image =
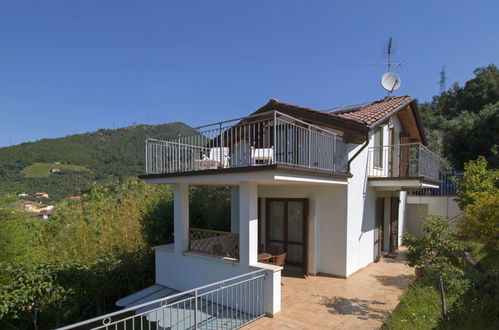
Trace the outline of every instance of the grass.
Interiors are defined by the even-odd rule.
[[[57,164],[40,162],[36,162],[24,168],[21,172],[27,177],[32,178],[36,178],[47,177],[51,175],[50,170],[53,168],[58,168],[62,171],[88,171],[89,169],[83,166],[67,164]]]
[[[428,285],[423,278],[419,278],[409,287],[401,298],[400,303],[391,315],[385,324],[382,329],[388,330],[397,329],[433,329],[438,325],[441,315],[441,310],[439,294],[437,290],[433,287]]]
[[[430,282],[425,276],[417,279],[406,291],[400,299],[400,303],[385,323],[382,329],[491,329],[499,329],[499,315],[496,310],[499,305],[498,279],[499,251],[476,242],[465,242],[466,246],[480,262],[482,272],[469,268],[465,268],[465,278],[469,280],[469,285],[460,292],[446,291],[447,319],[442,319],[439,293],[435,284]]]

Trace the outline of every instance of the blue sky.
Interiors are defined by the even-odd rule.
[[[385,67],[365,66],[365,62],[385,61],[384,48],[389,37],[395,37],[395,60],[409,63],[397,70],[403,85],[395,95],[409,94],[425,102],[438,92],[438,73],[444,64],[450,80],[446,84],[462,83],[471,78],[476,67],[499,62],[499,1],[255,1],[146,1],[60,0],[35,1],[1,0],[0,5],[0,146],[91,131],[101,128],[123,127],[136,123],[154,124],[179,121],[195,126],[246,115],[264,104],[271,98],[318,109],[382,98],[386,95],[379,82]]]

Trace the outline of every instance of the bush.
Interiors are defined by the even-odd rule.
[[[404,237],[408,251],[407,259],[410,266],[424,269],[425,277],[435,282],[441,275],[447,288],[454,290],[463,290],[467,284],[462,280],[463,271],[459,266],[459,259],[456,253],[461,250],[461,246],[455,237],[454,233],[448,220],[441,216],[430,215],[422,219],[424,236],[418,238],[408,233]]]
[[[486,244],[489,244],[495,247],[495,249],[499,249],[499,194],[492,194],[485,192],[477,192],[470,195],[472,196],[473,202],[465,207],[465,214],[459,223],[459,227],[465,234]]]
[[[480,157],[475,161],[470,161],[465,166],[465,172],[462,181],[458,190],[458,204],[466,213],[459,223],[459,227],[462,233],[470,237],[491,245],[498,249],[499,243],[499,172],[495,170],[487,170],[487,162],[484,157]]]

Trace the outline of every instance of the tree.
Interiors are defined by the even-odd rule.
[[[458,116],[451,120],[446,121],[443,127],[444,136],[443,143],[443,150],[445,150],[446,157],[458,168],[468,160],[475,159],[481,155],[486,158],[492,167],[499,167],[499,101],[498,103],[486,105],[480,112],[463,111]]]
[[[465,164],[465,169],[463,177],[459,185],[457,195],[458,195],[457,200],[459,207],[464,210],[469,205],[474,204],[474,194],[482,192],[493,195],[499,193],[499,172],[496,170],[487,170],[487,162],[484,156],[480,156],[475,161],[471,160]]]
[[[484,157],[480,157],[475,161],[470,161],[465,164],[465,170],[463,178],[458,189],[458,205],[466,212],[459,224],[461,231],[465,234],[484,243],[489,244],[499,250],[499,170],[487,170],[487,162]]]
[[[462,169],[465,162],[482,155],[487,158],[492,167],[499,167],[499,125],[499,71],[494,64],[474,70],[475,78],[468,80],[462,88],[456,83],[448,90],[434,97],[431,103],[424,103],[420,104],[421,117],[430,141],[429,148],[448,161],[454,168]],[[431,141],[436,137],[436,141]]]

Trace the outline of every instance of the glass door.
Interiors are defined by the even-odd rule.
[[[269,252],[276,253],[287,253],[286,265],[287,264],[301,267],[306,272],[307,242],[307,225],[308,199],[267,199],[266,202],[267,215],[266,219],[267,227],[267,238],[266,247]]]

